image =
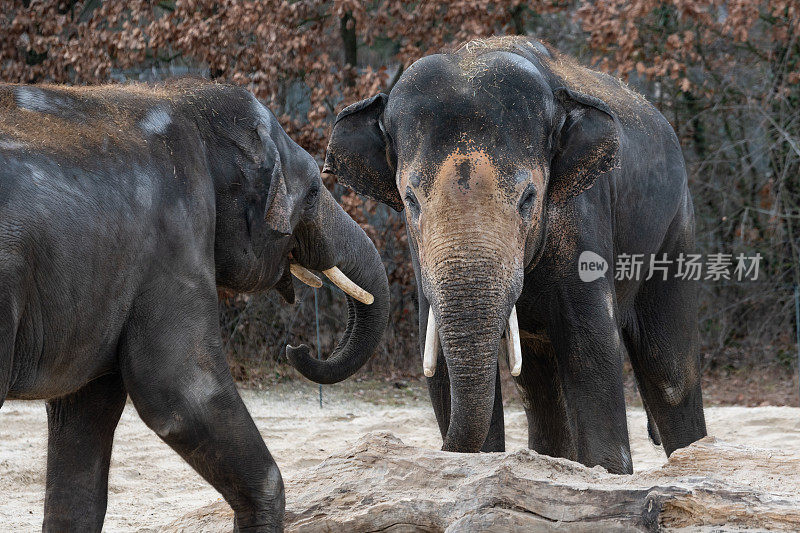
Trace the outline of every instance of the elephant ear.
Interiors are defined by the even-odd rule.
[[[263,219],[269,228],[278,233],[291,235],[293,226],[291,222],[291,217],[298,199],[293,199],[289,192],[284,175],[280,152],[267,127],[262,124],[257,127],[257,133],[263,148],[263,157],[262,165],[267,169],[270,176]]]
[[[340,112],[336,119],[328,146],[323,172],[335,175],[338,181],[359,193],[369,196],[399,211],[403,210],[403,204],[395,184],[395,172],[389,158],[387,139],[381,128],[380,121],[388,99],[386,94],[382,93],[351,105]]]
[[[563,122],[556,132],[550,175],[550,197],[556,202],[564,202],[589,189],[600,175],[614,168],[616,162],[619,143],[619,135],[615,117],[606,104],[600,99],[561,87],[554,91],[556,102],[563,110]]]

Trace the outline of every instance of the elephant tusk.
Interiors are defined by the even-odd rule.
[[[512,376],[519,376],[521,371],[522,362],[521,345],[519,329],[517,317],[516,307],[514,306],[509,316],[506,339],[507,345],[508,365]]]
[[[439,342],[438,328],[432,307],[429,307],[429,313],[426,332],[425,345],[423,359],[423,372],[426,377],[432,377],[435,373],[436,368]]]
[[[371,305],[374,301],[373,295],[360,287],[346,276],[339,268],[335,266],[321,272],[328,278],[338,287],[351,297],[366,305]]]
[[[314,288],[320,288],[322,285],[322,280],[306,268],[296,263],[290,263],[290,272],[302,282]]]

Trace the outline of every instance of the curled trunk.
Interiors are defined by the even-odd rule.
[[[367,305],[347,296],[348,316],[346,331],[329,358],[323,361],[312,356],[308,347],[304,345],[297,347],[287,346],[287,357],[292,365],[307,378],[318,383],[329,384],[341,381],[349,377],[362,367],[373,353],[379,342],[388,322],[389,292],[387,276],[379,254],[371,241],[360,227],[336,202],[328,191],[323,189],[317,208],[311,217],[300,224],[296,233],[298,244],[294,254],[299,263],[306,268],[322,271],[337,266],[347,277],[374,297],[374,303]]]

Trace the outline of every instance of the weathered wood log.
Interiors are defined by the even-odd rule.
[[[663,467],[627,476],[613,475],[598,467],[591,469],[570,461],[543,456],[527,450],[509,453],[459,454],[407,446],[389,433],[372,433],[363,437],[350,451],[334,455],[286,482],[287,503],[286,530],[293,532],[425,532],[600,531],[653,531],[683,527],[715,526],[714,531],[747,528],[800,531],[800,456],[724,443],[709,437],[675,453]],[[192,512],[166,527],[165,531],[230,531],[233,515],[222,501]]]

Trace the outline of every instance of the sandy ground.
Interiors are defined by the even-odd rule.
[[[319,409],[316,386],[296,381],[261,391],[243,390],[242,394],[266,442],[277,461],[285,478],[296,476],[301,469],[316,464],[331,454],[348,448],[368,431],[389,430],[408,444],[439,449],[441,442],[430,405],[418,390],[406,393],[393,389],[391,385],[373,392],[370,400],[361,399],[363,391],[337,386],[325,388],[325,408]],[[111,469],[106,531],[155,531],[189,511],[218,500],[220,496],[146,427],[129,403],[117,430]],[[46,448],[46,416],[43,402],[7,401],[0,412],[0,523],[1,531],[35,531],[41,528],[44,491]],[[764,448],[775,448],[800,453],[800,409],[788,407],[711,407],[706,410],[709,433],[730,442]],[[664,453],[647,439],[645,418],[641,409],[630,408],[629,425],[635,470],[640,471],[665,463]],[[525,418],[520,406],[512,404],[506,407],[507,450],[523,449],[527,441]]]

